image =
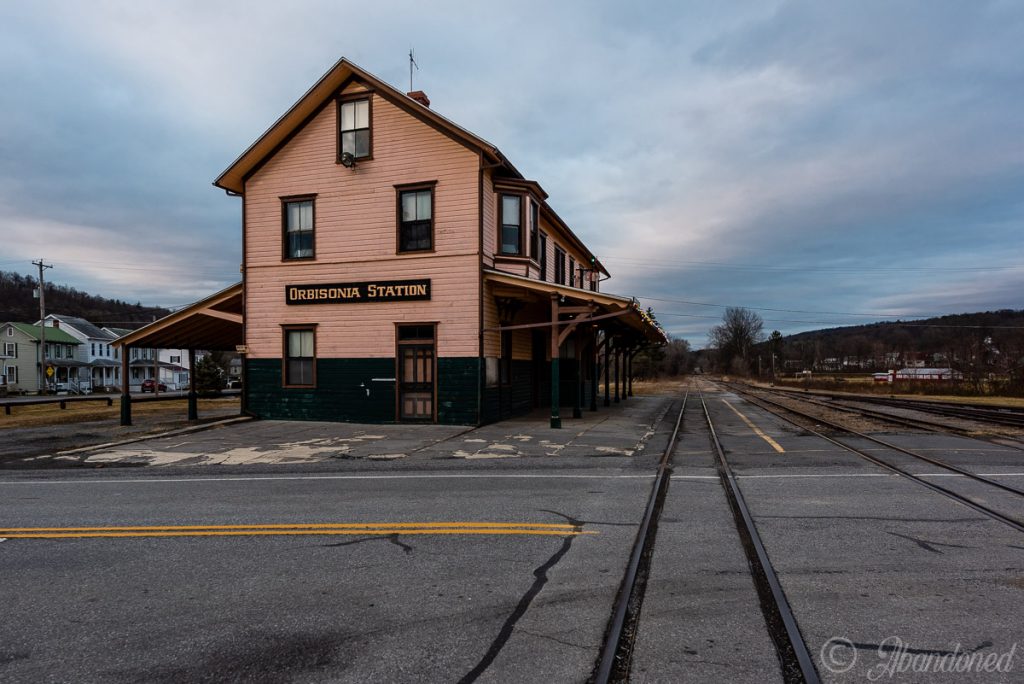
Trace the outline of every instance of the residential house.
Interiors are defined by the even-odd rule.
[[[14,322],[0,324],[0,373],[7,379],[8,392],[25,392],[34,393],[43,388],[55,391],[79,391],[78,381],[80,370],[84,363],[78,359],[81,341],[64,330],[48,328],[42,332],[38,325]],[[41,364],[40,351],[40,341],[44,332],[46,341],[45,366]],[[46,369],[53,369],[51,374]]]

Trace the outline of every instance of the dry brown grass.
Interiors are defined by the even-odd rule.
[[[68,402],[66,409],[61,410],[58,403],[21,406],[16,404],[12,405],[12,415],[8,416],[0,412],[0,428],[26,428],[51,426],[93,421],[120,420],[120,398],[114,398],[113,405],[109,407],[103,402]],[[178,418],[184,419],[187,414],[187,398],[165,401],[144,401],[132,402],[132,416],[149,417],[159,420],[165,418],[171,420]],[[238,406],[239,400],[236,396],[210,399],[198,399],[199,413],[201,418],[204,410],[225,409]]]

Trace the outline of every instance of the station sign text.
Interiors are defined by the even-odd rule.
[[[430,279],[374,281],[347,283],[294,285],[286,285],[286,303],[290,305],[297,304],[325,304],[425,300],[430,300]]]

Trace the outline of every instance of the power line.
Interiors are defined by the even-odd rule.
[[[663,260],[606,255],[597,257],[602,261],[620,261],[662,268],[669,267],[677,267],[682,265],[740,270],[775,271],[806,271],[856,273],[873,272],[889,272],[894,273],[917,272],[987,272],[995,270],[1021,270],[1024,265],[1015,265],[964,267],[933,267],[911,266],[887,267],[853,266],[849,267],[837,266],[815,266],[811,265],[787,266],[748,264],[732,264],[724,262],[684,260]]]
[[[684,300],[669,299],[637,295],[638,299],[648,300],[669,303],[675,303],[698,306],[721,308],[741,308],[753,310],[786,313],[793,313],[821,315],[868,316],[902,318],[924,318],[951,315],[959,315],[954,313],[903,314],[892,314],[873,312],[844,312],[830,311],[798,310],[775,308],[709,303]]]
[[[969,325],[951,324],[932,324],[905,322],[898,321],[894,322],[875,322],[859,324],[837,325],[836,321],[795,320],[789,319],[767,319],[761,319],[765,322],[822,325],[828,325],[838,327],[864,327],[874,325],[885,325],[895,327],[944,328],[963,329],[1010,330],[1024,330],[1024,326]],[[712,316],[655,311],[655,318],[666,316],[719,320],[719,318]]]

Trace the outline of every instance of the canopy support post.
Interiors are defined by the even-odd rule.
[[[129,391],[129,347],[123,346],[121,349],[121,381],[120,426],[132,426],[131,407],[131,397]]]
[[[192,347],[188,349],[189,371],[188,413],[188,421],[193,422],[198,420],[196,381],[196,362],[195,351]]]

